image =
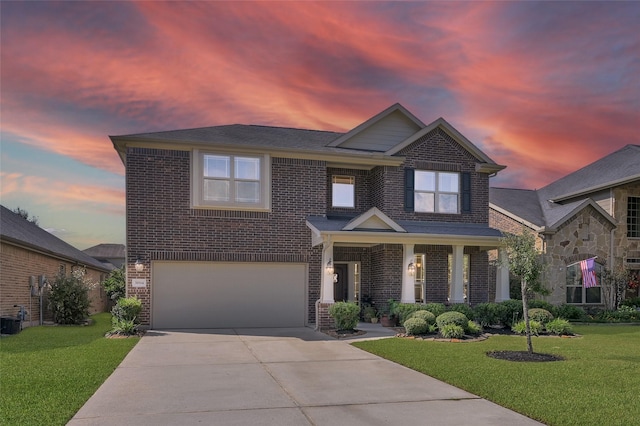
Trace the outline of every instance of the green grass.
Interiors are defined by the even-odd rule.
[[[353,345],[451,384],[549,425],[623,425],[640,424],[640,326],[628,325],[586,325],[573,327],[582,337],[572,338],[533,337],[534,352],[556,354],[564,357],[565,361],[538,363],[511,362],[487,357],[486,352],[494,350],[526,350],[525,336],[494,336],[482,342],[456,343],[415,340],[397,338],[357,342]]]
[[[111,316],[108,312],[93,316],[94,324],[87,326],[50,326],[30,327],[15,335],[4,337],[0,340],[0,425],[65,425],[119,364],[140,338],[116,339],[107,339],[103,337],[111,327]]]

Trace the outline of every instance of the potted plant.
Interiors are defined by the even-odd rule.
[[[387,327],[395,327],[397,324],[397,316],[395,311],[397,306],[397,302],[393,299],[389,299],[388,302],[387,307],[381,312],[380,317],[380,322],[382,326]]]

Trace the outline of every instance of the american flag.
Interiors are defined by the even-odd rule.
[[[583,287],[586,288],[594,287],[598,285],[597,283],[595,270],[594,265],[594,258],[590,258],[580,262],[581,272],[582,270]]]

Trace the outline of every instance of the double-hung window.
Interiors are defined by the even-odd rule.
[[[414,208],[416,212],[455,213],[459,213],[459,196],[460,192],[459,173],[415,170],[414,203]]]
[[[194,152],[194,174],[193,179],[194,193],[193,202],[194,206],[228,209],[268,210],[270,201],[269,192],[270,186],[269,177],[268,156],[252,155],[237,155],[221,153]]]

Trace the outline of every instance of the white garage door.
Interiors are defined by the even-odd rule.
[[[297,327],[305,325],[306,307],[306,265],[286,263],[230,263],[208,262],[154,262],[152,273],[152,328],[158,329],[181,328],[230,328],[253,327]]]

